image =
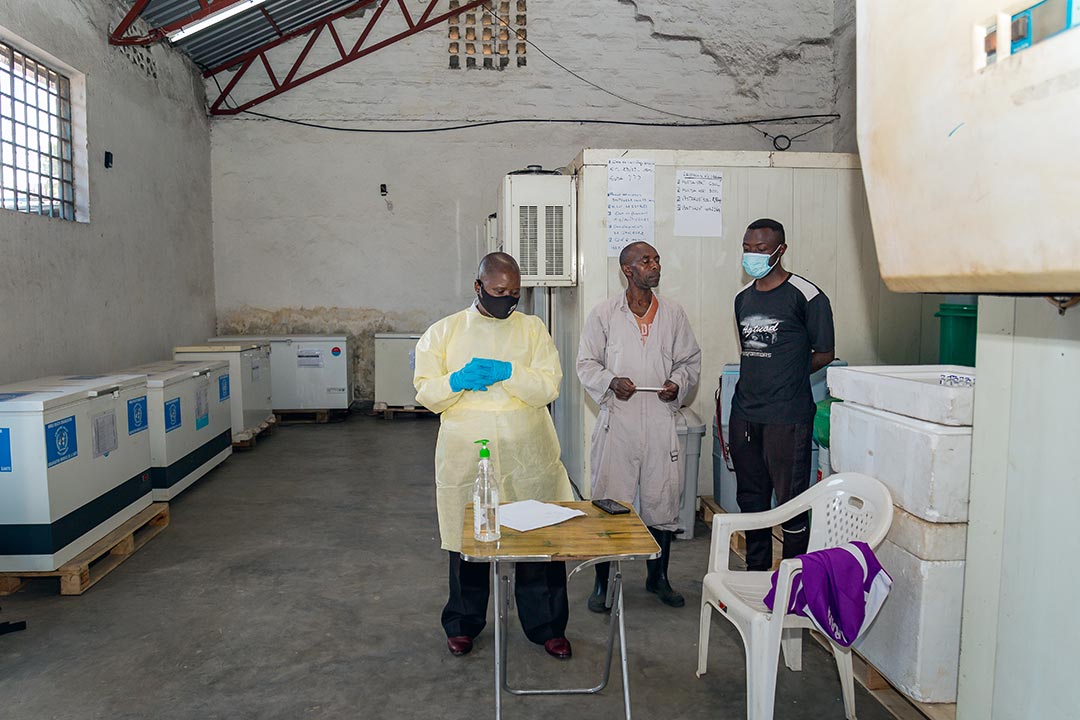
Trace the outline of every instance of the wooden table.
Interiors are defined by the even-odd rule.
[[[466,509],[461,554],[465,560],[491,563],[493,599],[497,615],[495,625],[495,720],[501,720],[501,694],[503,690],[515,695],[593,694],[605,688],[610,677],[616,631],[620,647],[625,717],[631,719],[627,656],[624,621],[621,562],[657,558],[661,551],[648,529],[634,511],[620,515],[608,515],[588,502],[565,502],[556,504],[584,511],[585,517],[576,517],[559,524],[521,533],[503,526],[500,540],[488,544],[474,540],[471,503]],[[581,561],[569,574],[568,579],[585,568],[601,562],[613,562],[614,572],[609,578],[607,604],[611,609],[606,659],[602,677],[597,685],[587,688],[527,689],[509,687],[507,680],[506,646],[507,624],[511,598],[510,573],[517,562],[549,562],[554,561]]]

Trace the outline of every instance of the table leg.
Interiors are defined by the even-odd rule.
[[[617,631],[623,654],[624,674],[624,685],[626,680],[624,627],[622,621],[622,582],[621,563],[617,561],[614,576],[611,580],[609,590],[615,599],[610,616],[605,659],[602,676],[598,684],[587,688],[571,688],[527,689],[511,687],[508,683],[507,619],[508,615],[508,602],[504,600],[499,606],[504,612],[498,617],[501,624],[501,644],[496,640],[501,650],[501,663],[499,667],[502,689],[513,695],[557,695],[596,694],[603,690],[609,682],[613,660]],[[498,577],[495,582],[500,583],[499,588],[504,597],[509,597],[508,577]]]
[[[502,662],[502,644],[503,608],[500,593],[501,579],[498,572],[498,561],[492,561],[492,589],[495,612],[494,635],[495,633],[494,651],[495,665],[494,670],[495,716],[496,720],[501,720],[501,680],[503,671]]]
[[[621,578],[621,563],[616,563],[616,572],[621,581],[617,583],[616,611],[618,615],[618,630],[620,645],[621,662],[624,705],[626,720],[631,720],[631,712],[629,683],[628,662],[623,611],[623,596]]]

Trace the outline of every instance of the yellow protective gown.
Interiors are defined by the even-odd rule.
[[[442,417],[435,455],[435,468],[438,511],[442,548],[460,552],[465,506],[472,501],[472,489],[478,466],[478,439],[490,439],[491,459],[502,503],[528,499],[553,502],[574,500],[567,473],[560,460],[560,448],[547,405],[557,397],[562,376],[557,350],[541,319],[517,312],[502,320],[486,317],[472,307],[433,323],[416,345],[414,382],[419,402]],[[513,365],[510,379],[490,385],[486,391],[451,391],[449,376],[475,357],[508,361]]]

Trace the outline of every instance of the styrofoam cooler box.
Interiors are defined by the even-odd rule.
[[[963,559],[966,524],[942,524],[928,523],[898,510],[888,537],[876,551],[878,559],[893,579],[891,591],[872,626],[855,647],[860,654],[904,693],[916,701],[927,703],[952,703],[956,700],[965,563]],[[919,553],[943,555],[940,559],[920,557]]]
[[[347,410],[350,406],[353,394],[353,375],[351,371],[351,356],[346,335],[260,335],[256,336],[222,336],[211,338],[207,342],[218,344],[269,343],[273,409],[278,411]]]
[[[154,501],[169,501],[232,454],[230,370],[227,360],[180,360],[153,363],[133,368],[129,371],[147,374],[148,414],[148,427],[151,451],[151,474]]]
[[[229,375],[228,388],[231,404],[231,429],[234,439],[243,433],[248,435],[273,416],[272,387],[269,343],[247,342],[235,344],[228,343],[175,347],[174,360],[227,360],[229,364]]]
[[[930,560],[964,560],[966,556],[967,523],[942,523],[928,522],[894,505],[894,517],[887,538],[897,546],[910,552],[919,558]]]
[[[957,366],[938,365],[934,366],[878,366],[828,367],[828,387],[834,397],[850,402],[944,425],[957,426],[972,426],[975,376],[975,368]]]
[[[137,420],[145,420],[147,405],[146,376],[126,375],[52,377],[0,388],[0,571],[54,571],[151,504],[150,449],[146,432],[140,432]]]
[[[832,404],[830,440],[832,466],[838,472],[857,472],[877,478],[888,487],[897,506],[929,522],[967,522],[971,452],[971,428],[941,425],[846,402]]]

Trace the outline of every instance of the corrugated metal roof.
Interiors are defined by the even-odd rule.
[[[250,9],[172,45],[178,50],[186,54],[200,67],[205,70],[226,64],[231,60],[277,39],[280,31],[287,34],[356,4],[358,0],[269,0],[261,5]],[[200,8],[198,0],[153,0],[139,17],[151,26],[159,28],[189,17]],[[273,19],[273,25],[266,17],[266,13]]]

